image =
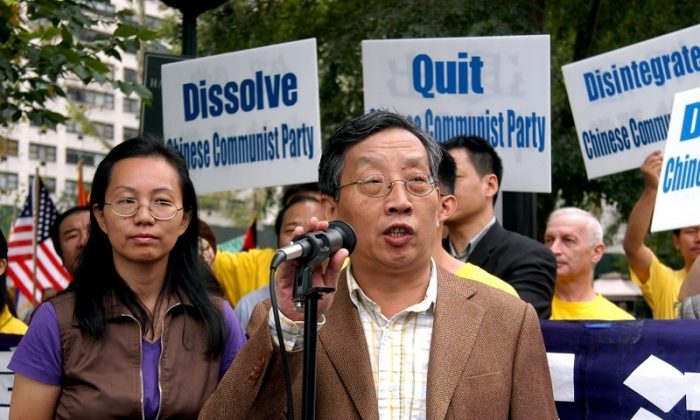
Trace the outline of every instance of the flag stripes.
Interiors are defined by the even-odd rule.
[[[33,185],[22,210],[11,231],[8,246],[8,263],[7,276],[14,284],[17,289],[34,307],[40,303],[43,291],[47,288],[53,288],[59,291],[64,289],[69,284],[70,278],[55,250],[54,246],[50,238],[49,229],[59,214],[46,189],[39,179],[39,204],[37,230],[34,226],[34,218]],[[37,241],[36,256],[34,246],[35,235]],[[33,268],[36,261],[36,270]]]

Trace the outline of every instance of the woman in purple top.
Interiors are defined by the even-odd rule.
[[[229,304],[215,296],[216,282],[198,255],[198,215],[196,195],[184,159],[175,149],[165,146],[162,140],[150,137],[129,139],[115,147],[98,166],[93,182],[90,203],[92,228],[69,289],[39,308],[26,335],[15,352],[10,365],[15,374],[10,413],[11,419],[90,418],[194,418],[246,340]]]

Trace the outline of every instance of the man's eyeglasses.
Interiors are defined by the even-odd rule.
[[[372,174],[361,180],[342,185],[335,190],[336,195],[340,189],[353,185],[358,185],[361,192],[367,196],[374,198],[381,198],[389,195],[395,183],[402,182],[407,192],[412,195],[422,197],[431,193],[435,188],[435,183],[431,176],[421,173],[412,173],[405,179],[401,179],[393,180],[386,175],[382,174]]]
[[[158,220],[165,221],[173,219],[179,211],[183,209],[182,207],[178,208],[175,204],[166,200],[155,200],[148,206],[151,216]],[[124,198],[104,203],[109,206],[113,214],[123,217],[130,217],[136,215],[141,206],[135,199],[129,198]]]

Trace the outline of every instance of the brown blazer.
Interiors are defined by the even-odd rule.
[[[438,289],[428,374],[427,419],[557,419],[551,381],[538,319],[532,306],[508,294],[477,282],[458,278],[438,267]],[[345,273],[342,273],[332,306],[326,314],[326,324],[319,330],[316,411],[317,419],[379,419],[370,362],[364,335],[357,311],[349,296]],[[264,305],[257,305],[252,318],[251,339],[242,350],[200,413],[200,419],[284,419],[286,415],[286,397],[278,347],[273,345],[267,325],[268,300]],[[295,418],[301,418],[302,352],[288,353],[295,394]]]

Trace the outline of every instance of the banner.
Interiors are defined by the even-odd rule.
[[[162,83],[164,136],[168,145],[178,148],[185,158],[198,193],[203,193],[310,182],[315,182],[321,153],[321,137],[316,50],[316,39],[311,39],[195,59],[164,65],[162,69]]]
[[[649,321],[586,322],[542,321],[541,325],[549,362],[558,414],[561,420],[588,419],[700,419],[700,352],[696,351],[700,343],[697,320]]]
[[[504,171],[501,189],[505,191],[536,192],[551,192],[551,171],[550,40],[548,35],[526,36],[384,40],[367,40],[362,42],[362,50],[365,110],[384,109],[407,115],[412,121],[430,134],[440,143],[458,135],[476,135],[484,138],[494,147],[503,161]]]
[[[663,149],[670,123],[673,97],[675,93],[700,86],[700,24],[643,42],[563,66],[564,79],[587,173],[589,179],[638,168],[652,151]]]
[[[9,409],[14,378],[14,373],[7,368],[14,350],[15,349],[23,336],[10,334],[0,334],[0,419],[9,419]]]

